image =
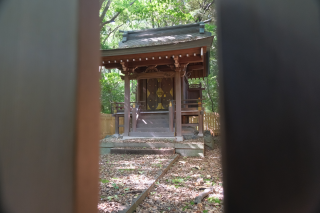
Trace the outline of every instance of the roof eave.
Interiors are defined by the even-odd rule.
[[[168,51],[174,50],[185,49],[193,48],[206,46],[208,52],[212,44],[214,36],[210,36],[205,38],[191,41],[186,41],[169,44],[157,45],[152,46],[136,47],[119,49],[105,50],[101,50],[101,56],[103,57],[110,56],[127,55],[145,53]]]

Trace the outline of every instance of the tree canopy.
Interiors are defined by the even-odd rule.
[[[100,0],[100,43],[101,49],[111,49],[118,48],[118,44],[122,38],[120,31],[139,30],[162,27],[179,25],[192,23],[206,21],[206,30],[215,35],[216,30],[215,19],[215,0]],[[124,102],[124,83],[120,77],[119,71],[114,69],[108,70],[101,68],[101,110],[105,113],[111,113],[110,102]],[[210,51],[210,65],[209,76],[203,79],[189,79],[189,83],[201,83],[206,89],[204,92],[206,111],[218,111],[218,89],[219,85],[217,79],[218,74],[216,52],[216,36]],[[131,86],[131,99],[135,101],[136,81],[132,81]]]

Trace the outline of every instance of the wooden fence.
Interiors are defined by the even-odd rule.
[[[220,118],[219,114],[215,112],[209,113],[204,112],[204,130],[209,130],[212,134],[217,135],[221,134],[220,133]],[[107,136],[107,135],[111,135],[115,134],[115,118],[114,116],[113,118],[111,114],[105,114],[101,113],[101,138],[103,138]],[[189,123],[198,123],[198,117],[196,116],[190,116],[189,119]],[[123,125],[123,117],[119,117],[119,125]],[[119,127],[119,132],[121,135],[124,131],[123,127]]]
[[[110,114],[105,114],[101,113],[101,139],[107,136],[107,135],[111,135],[115,134],[115,117],[111,117],[113,116]],[[123,125],[123,117],[120,117],[119,120],[119,125]],[[119,133],[122,134],[124,130],[123,131],[123,127],[120,127],[119,129]]]
[[[209,130],[212,134],[216,136],[220,134],[220,116],[218,113],[214,112],[209,112],[211,113],[205,112],[204,113],[204,130]],[[198,117],[196,116],[190,116],[189,119],[189,123],[198,123]]]

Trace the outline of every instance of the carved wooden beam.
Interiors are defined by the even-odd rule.
[[[175,72],[156,72],[152,73],[134,73],[129,76],[129,79],[132,80],[148,79],[157,78],[173,78],[175,74]],[[121,76],[121,79],[124,80],[124,76]]]
[[[177,56],[173,56],[174,62],[175,60],[174,64],[177,69],[180,65],[179,62],[179,57]]]
[[[189,65],[187,68],[187,70],[188,72],[194,70],[200,70],[204,69],[204,66],[202,65]]]
[[[180,67],[180,71],[182,76],[184,76],[186,72],[188,64],[189,63],[184,63],[182,64],[181,62]]]
[[[122,66],[120,64],[116,63],[107,63],[109,64],[105,64],[101,65],[103,66],[107,69],[112,69],[117,68],[118,69],[122,69]]]
[[[127,62],[120,62],[120,63],[122,66],[122,71],[125,72],[127,71],[128,66]]]

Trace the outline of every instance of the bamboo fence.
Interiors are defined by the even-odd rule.
[[[100,127],[101,129],[101,139],[106,137],[107,135],[111,135],[115,134],[115,117],[112,117],[112,114],[105,114],[101,113],[100,119],[101,123]],[[123,125],[123,117],[120,117],[119,120],[119,125]],[[122,134],[124,130],[123,131],[123,127],[120,127],[119,130],[119,134]]]
[[[209,130],[211,133],[212,134],[216,136],[220,134],[220,116],[218,113],[214,112],[204,112],[204,119],[203,124],[204,130]],[[189,119],[189,123],[198,123],[198,117],[196,116],[190,116]]]

